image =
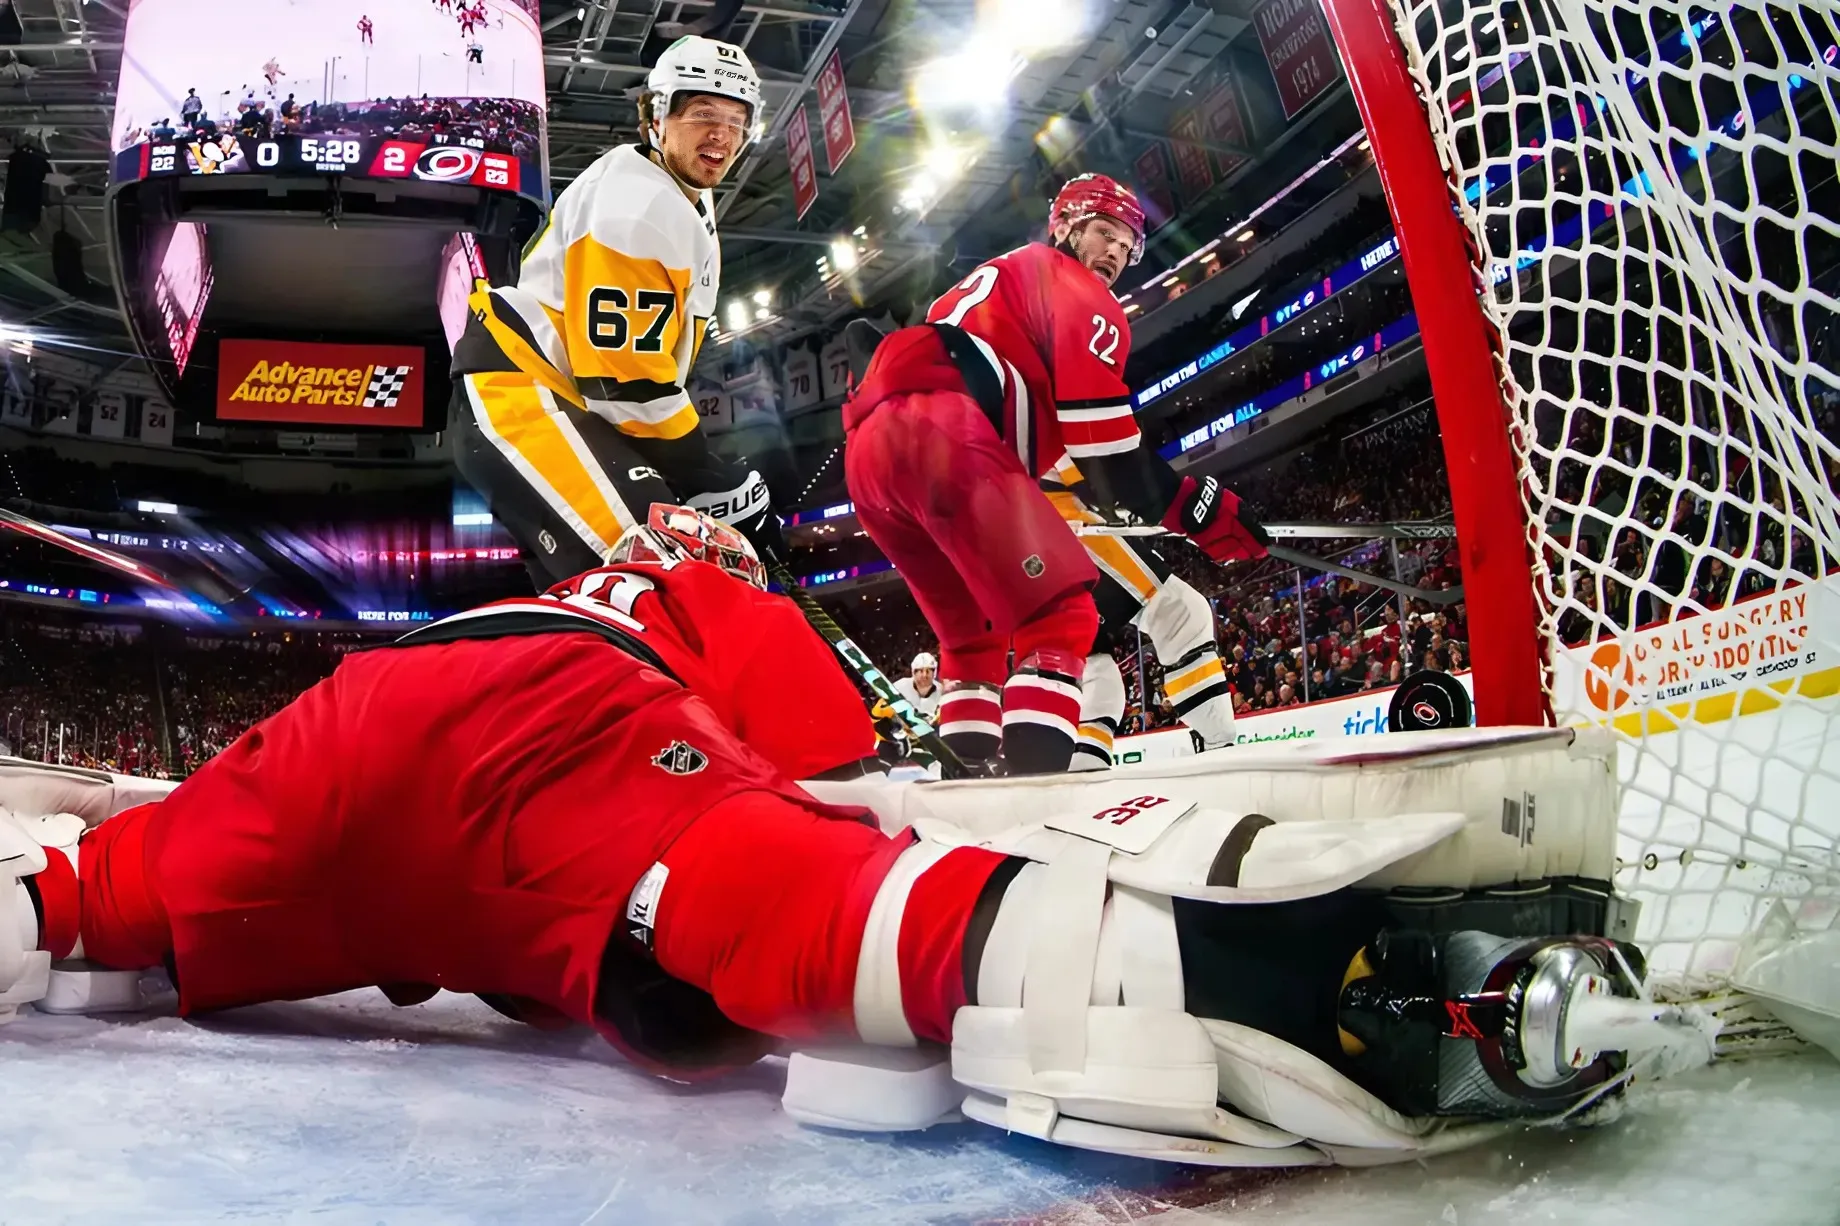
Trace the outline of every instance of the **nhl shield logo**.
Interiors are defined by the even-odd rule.
[[[706,756],[700,751],[681,740],[677,740],[653,757],[652,764],[673,775],[690,775],[701,771],[708,763]]]
[[[1039,555],[1030,555],[1023,560],[1022,567],[1026,576],[1032,579],[1041,577],[1045,571],[1045,564]]]

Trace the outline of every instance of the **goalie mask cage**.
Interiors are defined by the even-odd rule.
[[[1658,983],[1697,992],[1719,989],[1745,936],[1779,898],[1803,928],[1832,927],[1840,882],[1840,534],[1834,489],[1840,472],[1840,324],[1839,19],[1832,4],[1617,2],[1611,0],[1323,0],[1389,199],[1418,316],[1442,429],[1467,600],[1480,723],[1607,723],[1619,732],[1619,889],[1643,903],[1639,933]]]

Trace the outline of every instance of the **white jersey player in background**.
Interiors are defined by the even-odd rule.
[[[604,154],[558,196],[548,223],[526,251],[517,284],[486,288],[469,300],[472,318],[455,351],[454,423],[458,469],[522,546],[539,588],[600,565],[610,546],[656,502],[689,504],[743,531],[769,561],[784,550],[765,484],[757,472],[711,453],[686,387],[720,292],[720,258],[712,193],[760,132],[760,83],[744,52],[731,44],[690,35],[671,45],[651,70],[640,104],[643,145],[622,145]]]
[[[928,722],[936,722],[942,691],[936,679],[938,664],[933,654],[922,651],[915,656],[911,664],[911,675],[894,682],[894,689],[917,709]]]

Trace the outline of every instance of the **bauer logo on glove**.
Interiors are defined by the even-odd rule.
[[[1215,562],[1254,560],[1266,557],[1271,539],[1262,526],[1246,515],[1239,498],[1211,476],[1200,482],[1185,475],[1161,523],[1168,530],[1188,537]]]

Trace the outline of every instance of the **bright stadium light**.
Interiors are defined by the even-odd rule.
[[[958,52],[922,64],[915,74],[913,85],[914,102],[923,113],[936,114],[958,111],[988,111],[1000,107],[1007,99],[1009,83],[1024,62],[1012,50],[994,40],[977,39]]]
[[[979,37],[992,39],[1025,55],[1031,56],[1069,46],[1083,39],[1087,26],[1087,5],[1080,0],[996,0],[987,8],[978,28]]]
[[[858,264],[858,251],[854,242],[845,236],[833,240],[830,249],[830,261],[839,272],[848,273],[854,270]]]
[[[750,324],[749,312],[746,303],[741,300],[731,300],[726,307],[726,327],[731,332],[740,332],[745,330]]]

